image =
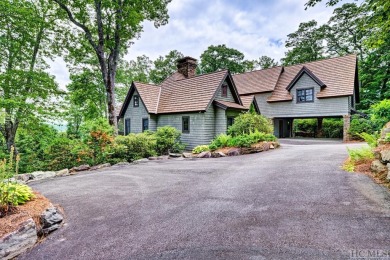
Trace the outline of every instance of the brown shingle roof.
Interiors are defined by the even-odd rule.
[[[215,100],[214,103],[219,106],[225,109],[227,108],[231,108],[238,109],[247,110],[247,108],[239,104],[231,102],[219,100]]]
[[[328,59],[290,66],[284,68],[284,71],[281,75],[278,81],[275,89],[272,95],[266,100],[269,102],[285,101],[292,100],[292,97],[286,89],[300,71],[304,66],[308,69],[319,79],[326,85],[317,96],[317,98],[321,98],[341,96],[349,96],[354,94],[355,80],[356,66],[357,60],[355,54],[346,56]]]
[[[282,70],[282,67],[273,67],[273,68],[248,72],[246,73],[233,75],[233,78],[238,90],[239,94],[241,95],[273,91],[275,88],[278,79]]]
[[[137,82],[133,82],[139,94],[149,113],[150,113],[157,114],[158,100],[160,93],[161,87],[154,85]]]
[[[254,95],[250,95],[248,96],[242,96],[240,97],[244,107],[247,107],[245,108],[249,109],[251,104],[253,103],[254,99]]]
[[[158,109],[158,113],[175,113],[182,112],[205,111],[210,103],[215,94],[217,89],[227,76],[229,71],[224,70],[208,74],[205,74],[186,79],[182,79],[176,80],[176,73],[161,84],[161,92]]]

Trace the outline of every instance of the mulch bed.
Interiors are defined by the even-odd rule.
[[[34,220],[39,230],[40,224],[40,216],[43,211],[51,204],[49,200],[38,192],[34,192],[35,198],[23,205],[18,206],[13,208],[10,213],[6,216],[0,219],[0,237],[4,236],[4,235],[17,229],[19,225],[28,219],[31,218]]]

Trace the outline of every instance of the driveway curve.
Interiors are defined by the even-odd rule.
[[[390,220],[389,193],[365,175],[343,172],[339,167],[347,155],[346,145],[338,142],[324,142],[305,143],[286,140],[282,148],[264,153],[228,158],[193,160],[170,160],[118,167],[35,183],[31,186],[63,207],[66,214],[66,223],[64,227],[50,235],[46,240],[20,257],[20,259],[349,259],[357,253],[364,254],[369,250],[390,250]]]

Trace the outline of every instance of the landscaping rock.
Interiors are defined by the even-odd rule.
[[[191,153],[182,153],[182,156],[185,158],[192,158],[197,157]]]
[[[52,205],[44,211],[41,215],[40,219],[42,226],[42,230],[40,231],[41,233],[46,235],[59,228],[63,220],[63,216],[59,212],[57,208]]]
[[[389,122],[382,128],[381,135],[381,139],[385,139],[388,133],[390,133],[390,122]]]
[[[169,153],[169,158],[178,158],[182,157],[182,154],[174,153]]]
[[[386,166],[387,165],[382,164],[381,161],[377,160],[374,160],[371,165],[371,167],[370,167],[373,172],[378,173],[383,173],[389,170],[388,169]]]
[[[381,158],[380,157],[381,162],[387,164],[385,163],[390,163],[390,150],[384,150],[380,152]]]
[[[155,160],[159,160],[159,158],[157,157],[149,157],[148,160],[154,161]]]
[[[390,163],[388,163],[387,166],[388,169],[387,180],[390,181]]]
[[[123,166],[127,166],[131,164],[128,162],[120,162],[116,164],[113,166],[118,166],[119,167]]]
[[[263,147],[264,151],[268,151],[270,148],[271,144],[266,142],[264,144],[263,142]]]
[[[28,219],[20,225],[17,230],[4,236],[0,240],[0,259],[11,259],[15,257],[24,252],[30,248],[34,246],[38,239],[37,234],[35,222],[31,219]]]
[[[275,149],[275,146],[272,144],[271,143],[269,149]]]
[[[169,159],[169,156],[168,155],[165,155],[161,156],[156,157],[160,160],[165,160]]]
[[[211,152],[207,151],[203,152],[197,155],[197,158],[211,158],[212,157]]]
[[[19,174],[15,176],[15,178],[17,181],[21,181],[25,183],[28,182],[28,181],[33,179],[33,176],[30,174]]]
[[[227,155],[230,156],[237,156],[241,154],[241,149],[239,148],[230,148],[232,149],[228,150]]]
[[[226,157],[226,154],[222,153],[224,152],[217,151],[219,152],[212,152],[211,154],[212,158],[215,158]]]
[[[70,169],[62,169],[64,170],[57,171],[55,175],[57,177],[61,177],[70,175],[69,170]]]
[[[50,178],[52,178],[56,176],[56,173],[53,171],[45,171],[47,172],[42,171],[39,171],[31,173],[32,179],[35,180],[40,180]]]
[[[96,170],[105,168],[110,167],[111,167],[111,164],[109,163],[104,163],[106,164],[101,164],[91,167],[90,170]]]
[[[70,171],[71,172],[75,172],[86,171],[90,169],[90,166],[87,164],[83,165],[77,167],[73,167]]]
[[[133,162],[133,163],[137,164],[138,163],[144,163],[149,161],[149,159],[147,158],[142,158],[144,159],[140,159]]]

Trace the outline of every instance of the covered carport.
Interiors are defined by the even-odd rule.
[[[317,124],[316,130],[313,136],[309,136],[311,137],[320,138],[324,137],[323,132],[323,120],[326,118],[343,118],[343,141],[349,141],[349,132],[351,116],[349,115],[342,115],[338,116],[325,117],[323,116],[301,117],[289,117],[273,118],[274,131],[274,135],[279,138],[291,138],[295,137],[294,128],[294,119],[317,119]]]

